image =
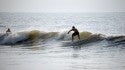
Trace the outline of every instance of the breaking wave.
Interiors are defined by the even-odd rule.
[[[13,33],[8,35],[6,34],[0,34],[0,44],[6,44],[4,45],[9,44],[15,44],[24,43],[29,42],[27,43],[32,42],[34,42],[40,39],[46,40],[52,38],[56,37],[58,34],[58,32],[41,32],[37,30],[31,30],[33,31],[28,31]]]
[[[71,41],[71,34],[67,34],[67,32],[44,32],[37,30],[34,30],[30,31],[26,31],[14,33],[8,35],[4,34],[0,34],[0,44],[3,45],[19,44],[24,44],[42,41],[42,42],[47,41],[55,40],[57,41],[61,41],[59,42],[64,41]],[[93,34],[90,32],[80,32],[80,35],[81,41],[73,43],[69,42],[71,43],[68,43],[68,45],[75,45],[73,44],[78,45],[80,45],[88,43],[100,41],[105,40],[110,43],[125,43],[125,36],[112,36],[108,37],[102,34]],[[75,40],[77,40],[77,36],[76,35]]]

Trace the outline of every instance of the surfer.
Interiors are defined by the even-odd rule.
[[[9,27],[6,32],[7,37],[9,34],[11,34],[11,31]]]
[[[68,32],[68,35],[71,31],[75,31],[74,32],[72,35],[72,42],[74,40],[74,36],[76,36],[77,34],[79,41],[80,39],[79,31],[73,26],[72,25],[72,29]]]

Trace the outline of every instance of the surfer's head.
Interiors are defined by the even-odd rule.
[[[73,30],[75,27],[76,26],[72,26]]]
[[[11,32],[10,28],[8,28],[6,32]]]

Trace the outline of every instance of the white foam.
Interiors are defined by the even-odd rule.
[[[16,42],[24,40],[28,38],[28,34],[24,33],[13,33],[15,34],[10,34],[6,36],[4,36],[4,38],[1,42],[1,44],[15,44]]]

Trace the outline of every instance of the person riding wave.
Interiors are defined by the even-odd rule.
[[[79,31],[74,27],[76,26],[72,26],[72,29],[68,31],[68,35],[71,31],[75,31],[74,32],[72,35],[72,42],[74,40],[74,36],[76,36],[77,34],[79,41],[80,39]]]
[[[9,27],[6,32],[7,36],[12,33],[11,32],[10,28]]]

